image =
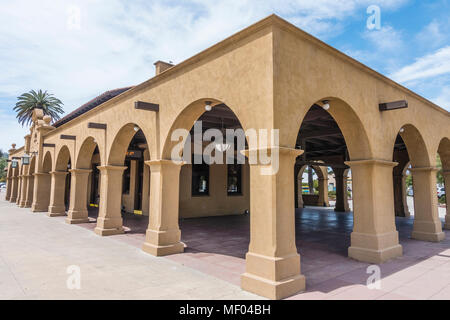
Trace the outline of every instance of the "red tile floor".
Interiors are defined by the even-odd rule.
[[[450,299],[450,232],[446,231],[447,239],[440,243],[431,243],[409,239],[412,228],[413,218],[397,218],[396,223],[404,253],[402,257],[394,259],[381,265],[381,290],[370,290],[365,286],[369,275],[366,271],[369,264],[355,261],[347,257],[347,249],[350,244],[350,235],[353,225],[352,213],[337,213],[331,208],[308,207],[296,210],[296,241],[298,250],[301,256],[301,272],[306,278],[307,287],[306,292],[292,297],[290,299],[402,299],[440,298]],[[187,245],[185,253],[164,257],[229,282],[239,285],[241,275],[245,269],[245,257],[249,242],[249,215],[188,219],[181,219],[182,241]],[[149,217],[124,214],[125,234],[112,236],[139,248],[143,244]],[[93,223],[80,225],[91,229],[95,227],[96,210],[91,210],[90,215]]]

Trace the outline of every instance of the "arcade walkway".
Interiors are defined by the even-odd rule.
[[[33,214],[27,209],[22,209],[0,200],[0,268],[2,276],[2,298],[120,298],[186,298],[237,299],[258,298],[239,289],[239,279],[245,268],[244,258],[249,242],[249,216],[243,216],[189,219],[181,221],[182,239],[188,246],[185,253],[159,258],[145,254],[139,249],[142,244],[147,223],[146,217],[124,215],[125,234],[102,238],[83,229],[93,229],[96,224],[68,225],[64,223],[64,217],[49,218],[42,214]],[[381,265],[382,282],[380,290],[369,290],[366,286],[368,264],[355,261],[346,257],[352,226],[352,214],[336,213],[330,208],[305,208],[297,211],[296,226],[297,244],[302,260],[302,272],[307,278],[307,291],[289,299],[450,299],[450,234],[447,230],[447,239],[440,243],[430,243],[408,239],[413,224],[411,219],[396,219],[405,255]],[[67,290],[64,285],[67,275],[64,270],[54,269],[62,264],[81,264],[86,285],[88,289],[80,292]],[[92,210],[91,215],[94,222],[96,213]],[[50,275],[47,270],[55,271]]]

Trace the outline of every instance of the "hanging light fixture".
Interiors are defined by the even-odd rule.
[[[210,101],[205,101],[205,110],[208,112],[212,110],[212,102]]]
[[[134,129],[135,132],[138,132],[140,130],[139,126],[135,125],[133,129]]]
[[[222,139],[222,143],[219,143],[215,144],[215,148],[220,152],[224,152],[231,148],[230,144],[225,143],[224,144]],[[222,137],[226,137],[226,133],[224,129],[223,118],[221,118],[221,127]]]
[[[403,128],[402,128],[398,131],[401,133],[402,133],[406,130]]]
[[[327,111],[327,109],[328,111],[330,107],[329,103],[329,100],[323,100],[322,103],[323,103],[322,108]]]

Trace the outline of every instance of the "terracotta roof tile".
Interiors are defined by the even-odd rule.
[[[93,109],[101,104],[130,89],[134,87],[131,86],[130,87],[120,88],[112,90],[107,91],[98,96],[84,104],[78,108],[68,114],[53,124],[54,127],[58,127]]]

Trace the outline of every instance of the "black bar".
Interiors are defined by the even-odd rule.
[[[379,104],[379,110],[382,111],[386,111],[393,110],[397,109],[408,108],[408,102],[405,100],[401,100],[399,101],[384,103]]]
[[[60,139],[69,140],[76,140],[76,136],[68,135],[62,135],[61,134]]]
[[[135,104],[135,109],[137,109],[151,111],[159,112],[159,104],[149,103],[148,102],[136,101]]]
[[[98,123],[90,122],[88,124],[88,128],[99,129],[101,129],[106,130],[107,128],[107,124],[102,123]]]
[[[43,143],[43,147],[55,147],[55,144]]]

